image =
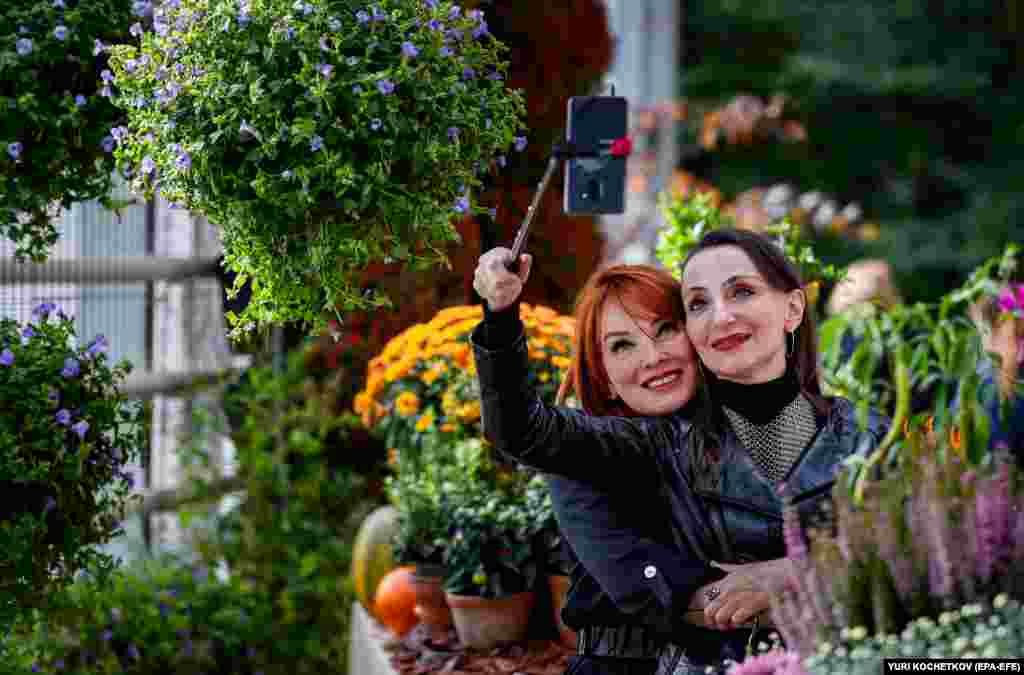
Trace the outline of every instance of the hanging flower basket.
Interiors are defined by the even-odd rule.
[[[136,458],[145,441],[141,409],[128,406],[118,388],[131,367],[126,361],[111,368],[106,364],[106,339],[99,335],[86,347],[75,346],[73,321],[49,303],[34,310],[32,320],[23,326],[10,319],[0,319],[0,488],[7,502],[0,516],[0,625],[18,610],[39,605],[50,594],[70,582],[79,571],[91,565],[111,566],[112,559],[94,549],[117,535],[133,480],[124,467]]]
[[[122,123],[125,116],[109,99],[106,43],[130,41],[129,25],[146,14],[150,3],[127,0],[5,0],[0,16],[0,210],[0,235],[15,242],[17,259],[45,260],[58,235],[55,225],[56,206],[69,207],[75,202],[98,199],[110,208],[118,205],[109,199],[114,167],[112,128]]]
[[[173,204],[199,212],[222,226],[226,265],[237,274],[236,288],[252,278],[252,299],[239,316],[229,315],[233,336],[273,323],[297,321],[323,328],[329,311],[365,309],[386,303],[378,294],[362,295],[357,286],[359,272],[375,261],[400,261],[417,270],[445,261],[441,247],[457,238],[451,218],[474,211],[473,192],[500,155],[525,147],[520,118],[524,110],[522,94],[506,89],[505,47],[491,36],[481,11],[465,11],[453,2],[385,0],[366,6],[323,0],[180,0],[164,4],[154,12],[153,30],[143,34],[141,48],[118,46],[112,59],[117,103],[128,111],[128,125],[115,130],[117,159],[133,176],[135,187],[148,194],[158,189]]]

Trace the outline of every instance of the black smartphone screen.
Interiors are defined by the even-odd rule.
[[[571,158],[566,161],[564,200],[563,211],[568,214],[617,214],[625,212],[626,157],[614,157],[608,154],[598,157]],[[612,141],[626,136],[628,106],[626,98],[611,96],[585,96],[569,98],[566,139],[576,147],[584,149],[594,148],[607,150]]]

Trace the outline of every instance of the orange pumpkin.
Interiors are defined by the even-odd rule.
[[[379,621],[386,626],[398,637],[402,637],[412,629],[419,621],[415,613],[416,596],[413,581],[415,567],[410,565],[397,568],[388,573],[381,581],[377,588],[374,600],[374,614]]]

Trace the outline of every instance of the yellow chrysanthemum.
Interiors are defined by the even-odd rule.
[[[571,364],[571,359],[565,356],[553,355],[550,360],[553,365],[561,370],[567,369]]]
[[[459,420],[465,423],[473,422],[480,419],[480,401],[474,400],[459,406],[456,415]]]
[[[456,425],[449,423],[445,423],[440,426],[440,431],[447,433],[451,433],[457,430]]]
[[[438,370],[434,368],[430,368],[422,373],[420,376],[421,381],[428,386],[429,386],[439,378],[441,374]]]
[[[373,402],[372,396],[367,391],[363,391],[356,394],[353,405],[353,409],[356,414],[361,416],[371,409]]]
[[[543,371],[538,374],[538,378],[541,383],[547,383],[550,379],[550,374]]]
[[[435,420],[435,416],[432,410],[428,410],[427,412],[420,416],[415,425],[416,432],[425,432],[432,428]]]
[[[447,416],[454,416],[459,408],[459,400],[453,391],[450,389],[443,394],[441,404],[442,412]]]
[[[420,403],[418,398],[413,392],[402,392],[397,398],[395,402],[396,411],[403,417],[410,417],[418,412]]]

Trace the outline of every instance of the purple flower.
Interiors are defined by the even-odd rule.
[[[112,631],[109,629],[105,629],[101,635],[101,638],[104,642],[108,642],[112,639],[113,635]]]
[[[310,145],[310,149],[314,152],[319,151],[323,146],[323,139],[318,135],[314,135],[311,141]]]
[[[100,353],[106,352],[109,348],[109,341],[104,335],[98,334],[87,350],[88,354],[93,357]]]
[[[26,56],[32,52],[33,48],[33,41],[28,38],[19,38],[16,42],[16,50],[19,56]]]
[[[143,34],[144,30],[140,22],[134,22],[130,28],[129,31],[132,36],[139,37]]]
[[[448,57],[452,55],[452,51],[448,46],[444,46],[439,49],[439,55],[443,57]]]
[[[98,39],[94,39],[93,55],[96,56],[103,52],[106,48],[104,44]]]
[[[476,71],[471,67],[467,66],[463,69],[462,76],[464,80],[470,80],[476,77]]]
[[[175,166],[180,171],[187,171],[191,169],[192,163],[190,153],[182,151],[175,159]]]
[[[479,39],[484,35],[488,34],[488,26],[487,21],[481,20],[479,24],[473,29],[471,34],[474,39]]]
[[[359,85],[357,84],[352,87],[352,92],[357,95],[363,93],[363,88]]]
[[[63,377],[68,378],[77,377],[80,373],[80,363],[75,359],[70,357],[65,360],[64,367],[61,372]]]
[[[402,43],[401,48],[402,53],[404,57],[410,58],[414,58],[418,56],[420,50],[411,42],[407,41]]]
[[[48,394],[48,401],[55,403],[59,401],[59,391],[54,388],[50,388]]]
[[[453,20],[459,17],[461,13],[461,7],[458,5],[453,5],[450,9],[448,15],[449,20]]]
[[[11,143],[7,145],[7,151],[9,156],[14,160],[18,160],[23,150],[23,146],[21,142],[16,142]]]
[[[156,164],[154,160],[149,156],[143,158],[140,168],[143,174],[147,175],[151,174],[155,170]]]
[[[44,515],[55,509],[57,505],[56,501],[54,497],[50,496],[51,497],[47,497],[44,508]]]
[[[53,0],[52,5],[55,8],[60,9],[64,9],[66,8],[64,0]]]
[[[54,312],[57,308],[54,303],[44,302],[33,309],[32,314],[33,320],[44,320],[48,317],[50,313]]]
[[[371,17],[373,21],[384,21],[388,18],[386,13],[381,10],[376,4],[372,8],[372,13]]]
[[[330,47],[327,41],[327,37],[322,35],[319,39],[319,48],[323,51],[329,51]]]
[[[109,85],[105,85],[101,88],[100,95],[106,98],[112,98],[113,94],[112,90]]]
[[[373,118],[370,123],[370,127],[374,132],[380,129],[382,125],[382,121],[378,118]]]
[[[330,78],[332,75],[334,69],[333,65],[323,63],[318,65],[317,69],[321,76],[325,78]]]
[[[55,419],[57,423],[63,426],[69,426],[71,419],[71,413],[66,409],[60,409],[55,415]]]
[[[8,348],[3,350],[0,354],[0,365],[9,367],[13,364],[14,360],[14,355],[12,351]]]
[[[81,107],[86,105],[87,101],[86,96],[79,94],[74,98],[76,106]]]
[[[390,81],[385,79],[383,80],[377,80],[377,87],[380,92],[385,95],[389,95],[395,90],[395,85]]]
[[[63,41],[67,38],[67,28],[62,25],[57,25],[54,31],[54,35],[58,40]]]
[[[140,658],[140,654],[135,644],[130,644],[128,648],[128,655],[132,658],[137,660]]]
[[[527,141],[526,137],[522,136],[516,136],[514,143],[514,147],[517,152],[522,152],[527,146]]]
[[[368,13],[362,10],[361,10],[356,13],[356,17],[357,21],[360,25],[364,25],[370,21],[370,17]]]
[[[128,133],[128,129],[123,126],[112,127],[110,134],[115,141],[119,142],[125,138]]]
[[[449,127],[447,130],[447,135],[449,140],[452,141],[456,140],[458,138],[460,131],[458,127]]]
[[[437,7],[437,0],[424,0],[424,5],[428,7],[430,9],[436,9]]]
[[[497,157],[497,162],[499,166],[499,167],[503,168],[507,165],[507,161],[506,156],[502,155]]]
[[[504,78],[500,73],[496,72],[492,72],[488,74],[487,79],[493,81],[502,81]]]
[[[450,40],[454,42],[459,42],[463,40],[464,34],[462,30],[453,28],[446,32],[446,39]]]
[[[22,337],[26,339],[34,337],[36,333],[32,326],[28,326],[22,330]]]
[[[133,15],[140,17],[144,17],[152,13],[152,3],[148,0],[136,0],[133,4]]]
[[[455,204],[454,209],[456,212],[461,214],[466,212],[470,208],[469,199],[464,196],[458,199]]]

